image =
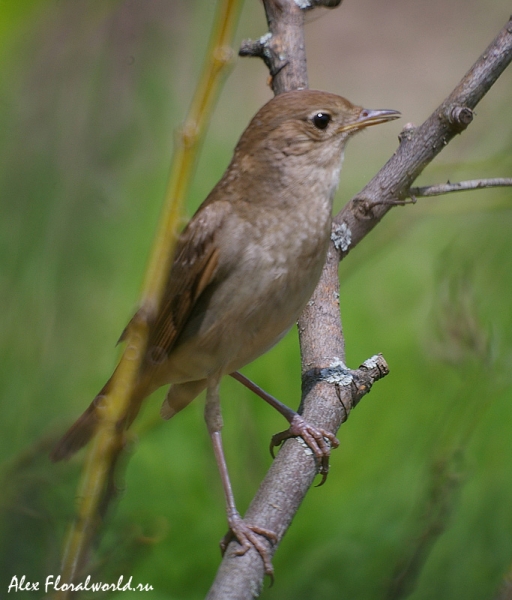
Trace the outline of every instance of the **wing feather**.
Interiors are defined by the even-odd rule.
[[[231,206],[229,202],[218,201],[214,202],[205,202],[186,227],[180,236],[177,244],[174,261],[168,277],[161,307],[155,318],[150,321],[150,328],[146,358],[146,367],[161,363],[169,356],[178,337],[185,326],[194,306],[205,289],[213,282],[218,271],[219,251],[216,241],[217,234]],[[120,341],[124,339],[132,321],[138,317],[136,313],[121,336]]]

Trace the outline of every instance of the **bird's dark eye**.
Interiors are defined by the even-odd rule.
[[[331,115],[325,112],[318,112],[313,116],[312,121],[315,127],[321,130],[327,129],[326,128],[331,120]]]

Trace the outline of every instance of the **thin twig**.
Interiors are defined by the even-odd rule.
[[[407,196],[412,198],[417,197],[429,197],[441,195],[449,193],[487,188],[500,187],[507,187],[512,186],[512,178],[491,178],[485,179],[468,180],[455,183],[448,182],[444,184],[440,184],[420,187],[413,187],[409,189]]]

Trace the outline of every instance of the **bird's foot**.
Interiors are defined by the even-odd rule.
[[[274,458],[274,448],[280,445],[287,439],[293,437],[301,437],[306,445],[312,452],[319,462],[319,472],[322,476],[322,480],[317,487],[323,485],[327,477],[329,470],[329,460],[331,448],[337,448],[339,445],[339,441],[334,434],[311,424],[304,420],[302,416],[296,414],[292,419],[290,426],[287,430],[277,433],[272,437],[270,445],[270,452]]]
[[[221,541],[220,546],[223,556],[231,540],[237,540],[241,547],[234,552],[238,556],[243,555],[252,548],[255,548],[260,555],[264,564],[265,574],[269,576],[273,583],[274,573],[269,550],[268,545],[264,543],[261,537],[265,537],[272,543],[277,541],[277,534],[270,530],[254,525],[250,525],[244,521],[237,511],[227,518],[230,529]]]

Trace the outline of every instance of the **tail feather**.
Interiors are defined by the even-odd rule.
[[[101,420],[101,408],[105,402],[109,402],[109,393],[112,386],[113,375],[82,415],[77,420],[68,430],[59,441],[50,454],[50,458],[54,462],[68,459],[90,441],[95,434],[98,426]],[[142,402],[147,395],[153,390],[147,386],[146,378],[142,378],[135,387],[128,407],[126,413],[120,420],[118,424],[120,429],[127,429],[134,421],[140,410]]]
[[[90,441],[96,432],[100,417],[98,413],[98,406],[105,401],[111,386],[113,374],[85,411],[66,432],[56,445],[50,454],[50,458],[53,462],[57,462],[61,460],[67,460]]]
[[[160,413],[161,417],[166,420],[172,418],[175,414],[183,409],[191,402],[205,389],[207,384],[206,379],[202,380],[192,381],[179,384],[175,384],[170,387],[161,408]]]
[[[50,459],[54,462],[68,459],[90,441],[96,431],[99,420],[94,400],[87,409],[67,431],[54,448],[50,454]]]

